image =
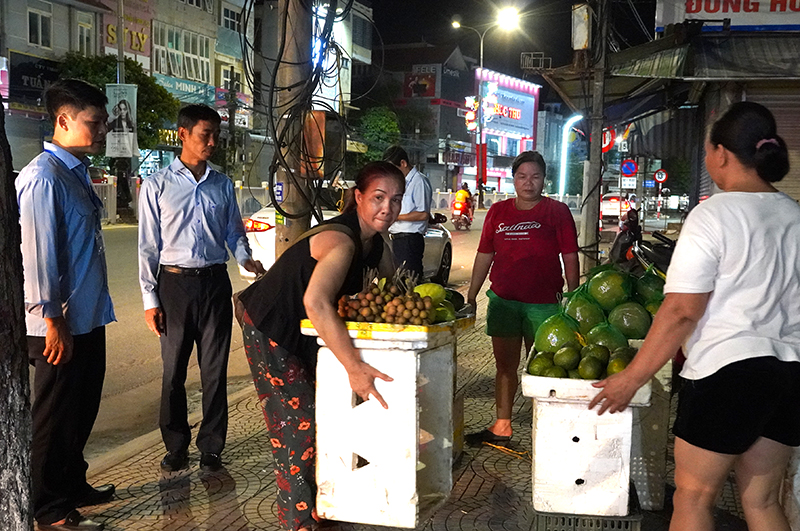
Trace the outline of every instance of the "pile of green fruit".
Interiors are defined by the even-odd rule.
[[[529,360],[527,367],[528,373],[535,376],[576,379],[595,380],[620,372],[630,363],[636,353],[637,349],[629,347],[620,347],[613,351],[602,345],[592,344],[581,347],[577,345],[566,345],[555,352],[547,351],[539,352]]]
[[[361,292],[354,296],[342,296],[338,302],[338,315],[347,321],[385,323],[403,325],[425,325],[454,320],[456,316],[456,304],[463,306],[464,300],[461,294],[453,290],[449,290],[436,283],[421,284],[410,290],[404,289],[404,286],[391,283],[384,278],[371,283]]]
[[[528,372],[534,375],[567,378],[597,379],[624,369],[636,352],[628,347],[628,340],[639,340],[645,337],[664,296],[663,291],[664,281],[651,268],[638,278],[609,265],[600,267],[590,272],[588,280],[573,292],[565,295],[567,302],[559,313],[545,320],[536,331],[534,343],[536,355],[529,361]],[[550,366],[543,358],[552,358]],[[586,359],[596,357],[599,363]]]

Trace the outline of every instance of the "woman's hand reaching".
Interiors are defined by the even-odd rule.
[[[352,390],[361,398],[366,401],[371,395],[386,409],[388,409],[388,405],[377,390],[374,383],[376,377],[388,382],[394,381],[391,377],[379,371],[370,365],[360,360],[353,368],[348,370],[348,376]]]

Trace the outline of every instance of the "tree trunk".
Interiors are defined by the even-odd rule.
[[[25,335],[22,258],[20,246],[21,238],[18,208],[12,170],[11,153],[5,130],[5,115],[0,96],[0,529],[10,531],[27,531],[33,528],[31,497],[31,474],[30,447],[32,432],[30,409],[29,369],[27,360]]]

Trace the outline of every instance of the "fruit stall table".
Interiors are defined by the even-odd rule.
[[[351,391],[346,371],[320,338],[317,368],[316,411],[317,435],[317,509],[319,516],[326,519],[374,525],[413,528],[447,499],[452,488],[452,468],[454,439],[453,418],[456,333],[474,324],[474,316],[427,326],[346,322],[349,333],[363,360],[394,379],[391,383],[376,379],[374,384],[390,408],[385,411],[375,399],[363,401]],[[318,336],[309,320],[301,323],[304,335]]]

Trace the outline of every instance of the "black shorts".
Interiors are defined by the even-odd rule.
[[[800,362],[784,362],[772,357],[760,357],[731,363],[710,376],[697,380],[686,380],[679,394],[677,415],[673,428],[674,435],[695,446],[717,453],[739,455],[749,449],[759,437],[764,437],[789,446],[800,446]]]

